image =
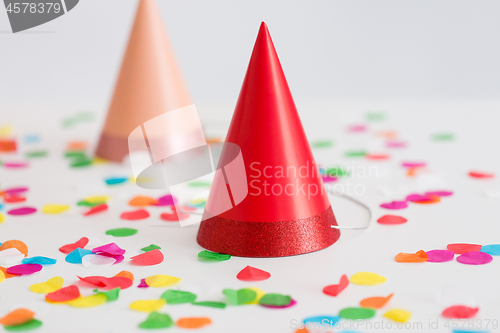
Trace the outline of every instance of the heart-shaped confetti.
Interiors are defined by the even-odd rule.
[[[323,288],[323,293],[330,296],[336,296],[346,288],[349,284],[349,280],[347,276],[346,275],[342,275],[341,280],[340,278],[339,284],[329,285]]]
[[[83,248],[88,244],[89,240],[87,237],[82,237],[81,239],[74,243],[65,245],[59,248],[59,251],[63,253],[68,254],[73,251],[77,248]]]

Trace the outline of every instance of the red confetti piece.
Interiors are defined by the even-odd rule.
[[[425,195],[435,195],[441,197],[449,196],[453,195],[453,192],[449,191],[432,191],[430,192],[426,192]]]
[[[146,252],[142,254],[132,257],[131,256],[132,263],[136,264],[137,265],[147,266],[156,265],[164,261],[164,257],[161,251],[157,249],[154,249],[154,250]]]
[[[13,209],[9,211],[8,212],[9,215],[19,216],[32,214],[36,212],[37,210],[36,208],[30,207],[23,207],[21,208]]]
[[[64,302],[79,298],[80,297],[80,293],[78,287],[75,285],[70,285],[70,286],[62,288],[54,292],[50,293],[46,295],[46,300],[48,300],[52,302]]]
[[[87,237],[82,237],[81,239],[74,243],[65,245],[59,248],[59,251],[65,254],[68,254],[77,248],[82,248],[82,249],[88,244],[89,240]]]
[[[384,203],[380,205],[380,207],[394,210],[407,208],[408,206],[406,202],[407,201],[395,201],[388,203]]]
[[[80,280],[98,287],[101,288],[112,289],[117,288],[124,289],[128,288],[133,285],[133,280],[129,278],[120,276],[116,276],[109,278],[102,276],[96,276],[82,277],[77,276]]]
[[[13,266],[7,269],[7,273],[17,275],[29,275],[40,271],[43,267],[42,265],[38,264],[23,264],[19,265]]]
[[[346,275],[342,275],[339,284],[333,285],[329,285],[323,288],[323,293],[330,296],[336,296],[342,291],[349,285],[349,280],[347,276]]]
[[[260,281],[265,280],[271,277],[270,273],[260,269],[251,266],[247,266],[239,272],[236,277],[240,280],[245,281]]]
[[[471,171],[470,173],[469,171],[469,176],[474,178],[483,179],[494,178],[495,175],[492,173],[487,173]]]
[[[122,219],[129,220],[141,220],[149,217],[150,215],[147,210],[142,209],[138,209],[140,210],[131,211],[122,213],[120,216]]]
[[[16,141],[12,140],[0,140],[0,152],[15,152],[17,146]]]
[[[403,217],[394,215],[385,215],[381,217],[376,221],[380,224],[389,225],[393,225],[402,224],[407,222],[407,219]]]
[[[366,158],[372,160],[386,160],[390,158],[390,156],[386,154],[366,154]]]
[[[456,319],[466,319],[471,318],[475,316],[479,310],[479,308],[472,308],[467,306],[459,305],[455,305],[457,306],[452,306],[447,308],[442,312],[442,316],[447,318]]]
[[[457,243],[453,244],[448,244],[447,247],[448,250],[453,252],[456,254],[463,254],[469,252],[475,251],[479,251],[482,247],[482,245],[474,244],[460,243]]]
[[[17,203],[26,201],[26,199],[27,198],[16,195],[6,194],[4,198],[5,203]]]
[[[95,214],[100,212],[105,211],[108,209],[108,205],[104,203],[93,207],[86,212],[85,211],[84,216],[87,216]]]
[[[184,213],[176,211],[175,207],[172,207],[173,212],[171,213],[164,213],[160,215],[160,218],[165,221],[171,221],[176,222],[174,221],[184,220],[188,218],[189,218],[189,214]],[[188,207],[183,207],[183,209],[186,208]]]

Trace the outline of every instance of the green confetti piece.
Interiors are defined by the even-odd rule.
[[[154,244],[152,244],[148,246],[141,249],[142,251],[147,252],[157,249],[161,250],[161,247]]]
[[[136,234],[138,230],[137,229],[127,228],[116,228],[118,229],[114,229],[108,230],[107,229],[106,234],[109,235],[116,237],[124,237],[131,236]]]
[[[375,316],[376,312],[374,309],[370,308],[363,308],[349,307],[351,308],[346,308],[342,309],[339,313],[339,316],[345,319],[357,320],[360,319],[367,319],[371,318]]]
[[[93,207],[97,206],[98,205],[106,203],[106,201],[92,202],[88,202],[84,200],[82,200],[77,203],[78,206]]]
[[[168,314],[161,314],[157,312],[153,312],[151,313],[150,313],[146,320],[140,324],[139,323],[139,327],[144,329],[148,329],[167,328],[173,326],[174,324],[171,318]]]
[[[316,140],[318,141],[313,141],[311,144],[313,148],[325,148],[332,147],[333,145],[333,141],[331,140]]]
[[[272,293],[271,294],[267,294],[262,297],[259,301],[259,304],[263,305],[274,306],[285,306],[290,304],[292,300],[291,296]]]
[[[193,181],[188,183],[188,186],[193,187],[210,187],[211,185],[211,183],[209,182],[197,181]]]
[[[64,153],[64,157],[69,158],[76,158],[80,157],[81,158],[85,158],[86,156],[86,152],[82,150],[69,150],[71,151],[67,151]]]
[[[456,138],[455,137],[453,133],[440,133],[438,134],[433,134],[432,136],[432,140],[435,141],[452,141]]]
[[[48,153],[44,150],[36,150],[38,151],[34,151],[26,152],[25,154],[26,158],[35,158],[46,157]]]
[[[161,298],[165,299],[166,303],[169,304],[176,304],[191,303],[195,301],[197,296],[195,294],[188,292],[184,291],[172,290],[166,290],[161,296]]]
[[[229,304],[234,305],[240,305],[254,301],[257,296],[256,292],[250,289],[242,289],[238,290],[230,289],[225,289],[224,288],[223,293],[227,298]]]
[[[202,251],[198,253],[198,258],[205,261],[225,261],[230,259],[232,255],[218,253],[212,252],[205,250]]]
[[[345,156],[348,157],[363,157],[367,154],[366,153],[365,151],[349,151],[345,153]]]
[[[366,119],[369,121],[376,122],[381,121],[385,121],[387,118],[386,114],[383,112],[367,112],[366,115]]]
[[[4,329],[7,331],[14,331],[12,332],[21,331],[25,331],[35,329],[41,326],[42,324],[42,322],[36,319],[33,319],[21,325],[9,326],[4,326]]]
[[[98,293],[96,294],[104,294],[106,297],[108,302],[109,301],[114,301],[118,299],[120,290],[122,288],[118,287],[107,291],[100,291],[100,292],[96,289],[93,291]]]
[[[328,176],[337,177],[345,177],[349,176],[349,172],[342,169],[341,167],[336,166],[327,169],[326,172]]]
[[[206,301],[202,302],[196,302],[191,304],[196,305],[210,307],[223,309],[227,306],[226,305],[225,303],[217,302]]]
[[[77,158],[72,161],[70,165],[72,168],[85,167],[91,165],[93,161],[92,160],[92,159],[85,157],[80,157],[82,158]]]

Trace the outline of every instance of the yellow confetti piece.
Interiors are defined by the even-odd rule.
[[[84,297],[81,297],[74,300],[69,301],[68,303],[70,306],[83,308],[88,307],[93,307],[101,305],[105,303],[107,299],[106,295],[102,294],[95,294],[97,295],[92,295]]]
[[[3,271],[0,270],[0,283],[5,280],[5,273],[4,275]]]
[[[93,163],[96,164],[105,164],[109,163],[109,160],[103,158],[97,157],[96,156],[93,160]]]
[[[245,303],[246,304],[258,304],[259,300],[266,294],[263,290],[256,287],[249,287],[244,289],[249,289],[256,292],[257,294],[256,298],[253,301]]]
[[[59,214],[71,208],[70,207],[69,205],[68,205],[48,204],[44,206],[43,205],[42,211],[43,213],[48,214]]]
[[[5,218],[5,216],[4,215],[0,213],[0,223],[4,222]]]
[[[95,203],[99,203],[108,201],[111,198],[108,196],[92,196],[84,199],[87,203],[91,203],[91,204]]]
[[[11,125],[8,125],[0,127],[0,136],[4,137],[9,136],[13,134],[13,126]]]
[[[351,276],[350,281],[351,283],[361,285],[377,285],[386,282],[386,278],[375,273],[367,272],[359,272]]]
[[[166,275],[152,275],[154,276],[147,277],[145,280],[146,284],[151,287],[161,288],[164,287],[168,287],[178,283],[183,279]]]
[[[163,307],[165,305],[166,301],[163,299],[159,299],[155,300],[142,300],[136,301],[130,304],[129,308],[139,311],[148,312],[156,311]]]
[[[411,313],[402,309],[392,309],[385,313],[383,316],[392,320],[403,323],[407,321],[410,318],[411,314]]]
[[[40,283],[31,285],[29,289],[33,292],[37,293],[46,294],[57,291],[58,290],[62,288],[64,281],[62,277],[58,276],[57,276],[50,279],[45,282]]]

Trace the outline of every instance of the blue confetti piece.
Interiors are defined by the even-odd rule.
[[[482,252],[487,253],[493,256],[500,256],[500,244],[493,244],[489,245],[485,245],[479,250]]]
[[[486,333],[489,331],[477,331],[465,330],[457,329],[453,329],[452,332],[455,333]]]
[[[51,265],[56,264],[57,260],[55,259],[50,258],[41,256],[36,256],[34,257],[29,258],[25,258],[22,260],[22,264],[34,264],[47,265]]]
[[[309,326],[314,325],[322,327],[328,327],[332,328],[341,318],[340,316],[320,315],[322,316],[309,317],[303,320],[303,322],[305,325],[309,324]]]
[[[68,254],[65,259],[66,262],[74,264],[82,264],[82,259],[84,256],[92,253],[92,251],[90,250],[78,248]]]
[[[1,202],[0,205],[0,210],[3,209],[4,206]]]
[[[116,185],[124,183],[128,180],[128,177],[109,177],[111,178],[106,178],[105,181],[107,185]]]
[[[37,134],[30,134],[25,136],[24,141],[26,143],[35,143],[40,142],[40,136]]]

